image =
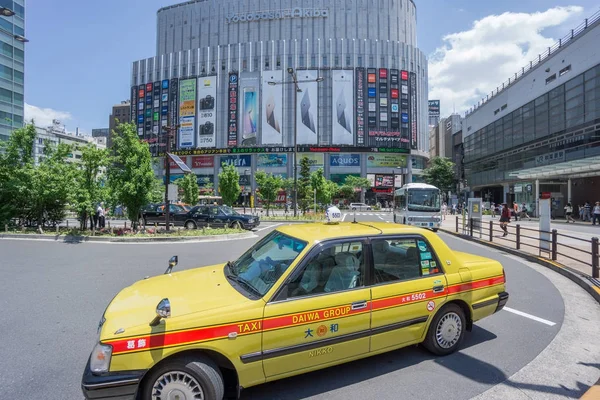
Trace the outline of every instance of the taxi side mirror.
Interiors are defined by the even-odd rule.
[[[156,317],[150,322],[150,326],[154,326],[158,325],[161,319],[165,318],[169,318],[171,315],[171,309],[170,302],[168,298],[163,298],[158,304],[156,308]]]

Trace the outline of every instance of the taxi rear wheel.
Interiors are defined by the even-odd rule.
[[[431,323],[425,340],[422,345],[435,355],[447,355],[456,351],[460,346],[464,337],[466,325],[466,320],[463,310],[457,304],[448,304],[441,309],[434,317]]]
[[[201,356],[196,356],[192,357],[184,357],[170,361],[161,366],[151,373],[147,379],[143,389],[143,394],[141,398],[144,400],[162,400],[183,399],[206,400],[222,400],[224,396],[224,383],[222,375],[218,367],[211,359]]]

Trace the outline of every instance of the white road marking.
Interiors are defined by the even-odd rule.
[[[507,311],[512,313],[544,324],[549,326],[553,326],[557,324],[556,323],[543,319],[527,313],[513,309],[508,307],[504,307],[503,310]]]
[[[382,218],[382,217],[378,215],[378,217],[380,220],[384,220],[384,218]]]
[[[268,229],[270,229],[284,224],[282,223],[279,223],[272,225],[261,228],[256,230],[258,232]]]
[[[344,222],[344,221],[348,214],[346,214],[348,213],[344,214],[341,221]]]

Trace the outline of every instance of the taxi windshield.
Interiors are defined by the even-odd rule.
[[[260,296],[264,296],[304,249],[308,243],[275,231],[266,236],[252,247],[236,261],[230,264],[230,275],[227,276],[234,281],[242,284]]]
[[[222,206],[221,209],[225,215],[240,215],[239,213],[232,208],[228,206]]]

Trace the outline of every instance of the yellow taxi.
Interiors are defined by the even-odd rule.
[[[175,256],[164,275],[142,280],[123,290],[111,301],[100,322],[99,339],[89,358],[82,380],[82,392],[87,399],[205,399],[240,398],[241,389],[420,343],[435,355],[450,354],[459,348],[466,332],[471,330],[473,323],[502,309],[508,300],[503,266],[497,261],[451,250],[435,233],[417,227],[369,222],[329,224],[321,223],[281,226],[265,236],[235,261],[179,272],[171,271],[177,262]]]

